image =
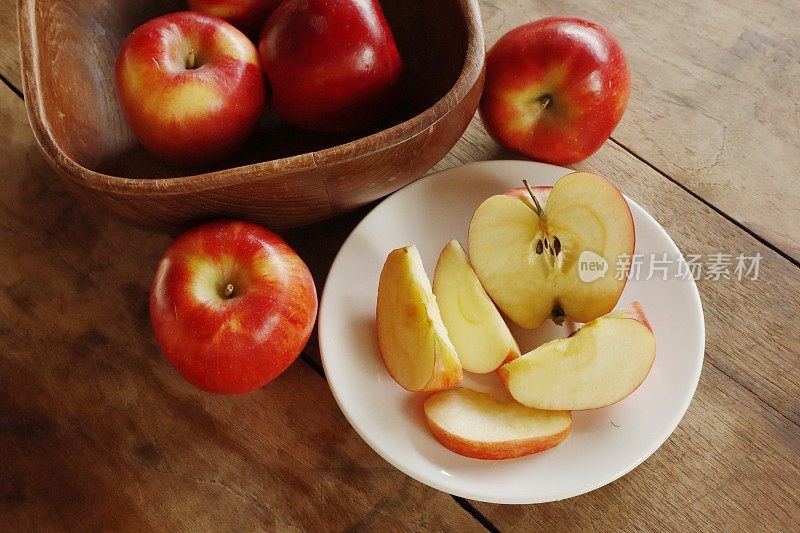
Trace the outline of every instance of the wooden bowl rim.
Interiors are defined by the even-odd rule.
[[[60,149],[52,135],[49,123],[44,114],[39,79],[40,75],[34,11],[36,0],[19,0],[18,13],[24,94],[30,122],[39,146],[51,163],[83,186],[102,191],[134,195],[167,195],[214,190],[251,181],[254,173],[264,178],[277,175],[286,170],[301,172],[319,170],[318,161],[322,159],[333,161],[344,159],[375,141],[383,140],[389,143],[363,153],[377,153],[391,148],[431,127],[448,114],[468,93],[479,80],[484,68],[485,44],[478,0],[458,0],[467,25],[467,48],[464,63],[458,78],[449,91],[432,106],[417,115],[391,127],[347,143],[320,150],[262,162],[193,175],[163,178],[127,178],[105,174],[84,167],[69,157]]]

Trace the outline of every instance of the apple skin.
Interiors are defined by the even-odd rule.
[[[317,309],[317,297],[313,279],[303,260],[279,237],[263,227],[248,222],[222,221],[199,226],[180,235],[169,247],[160,261],[150,294],[150,316],[156,338],[165,356],[180,374],[199,389],[220,394],[244,393],[261,387],[282,373],[298,356],[307,342],[314,325]],[[227,297],[224,290],[232,284],[233,293]]]
[[[125,116],[138,139],[152,154],[175,166],[200,166],[217,162],[237,151],[258,126],[265,104],[264,81],[256,48],[244,34],[220,18],[193,12],[178,12],[156,18],[135,29],[124,42],[117,57],[115,76],[118,98]],[[195,68],[188,68],[193,53]]]
[[[273,11],[278,7],[282,0],[189,0],[188,3],[191,10],[219,17],[229,22],[253,40],[257,41],[264,24]]]
[[[319,132],[344,132],[368,128],[383,120],[390,111],[398,89],[403,67],[393,36],[377,0],[285,0],[271,16],[264,27],[259,46],[263,66],[272,86],[273,106],[280,117],[291,125]]]
[[[436,440],[445,447],[462,456],[484,460],[505,460],[541,452],[556,446],[565,440],[571,432],[572,418],[570,412],[544,411],[527,408],[515,402],[505,403],[495,400],[488,394],[464,388],[456,388],[431,394],[424,402],[423,409],[428,427]],[[456,421],[465,418],[469,419],[473,424],[466,433]],[[494,439],[485,439],[490,427],[495,431]],[[534,434],[525,431],[526,426],[529,431],[533,423],[537,426]],[[482,430],[483,439],[472,433],[476,429]],[[506,434],[501,438],[498,431]],[[517,435],[510,436],[510,432]]]
[[[570,165],[583,160],[598,150],[609,137],[624,113],[630,92],[630,73],[627,61],[619,43],[609,31],[596,23],[577,18],[551,17],[526,24],[509,31],[491,48],[486,59],[486,82],[480,105],[480,116],[488,132],[498,143],[531,159],[558,165]]]
[[[634,301],[622,308],[611,312],[610,315],[617,315],[626,318],[632,319],[637,321],[644,325],[652,333],[654,333],[653,329],[640,302]]]

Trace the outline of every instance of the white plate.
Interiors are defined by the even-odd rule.
[[[594,490],[626,474],[656,451],[678,424],[689,405],[699,380],[704,350],[704,320],[695,281],[675,278],[680,252],[663,228],[644,210],[628,198],[636,228],[636,253],[674,260],[666,281],[660,271],[649,281],[646,260],[640,279],[628,282],[619,304],[639,299],[655,330],[657,354],[651,373],[635,393],[615,405],[593,411],[575,412],[572,433],[563,444],[543,453],[507,461],[484,461],[462,457],[442,447],[429,433],[420,408],[426,394],[409,393],[396,384],[388,374],[378,353],[374,321],[378,279],[384,260],[392,249],[416,243],[430,277],[441,248],[454,237],[466,245],[468,224],[475,209],[486,197],[520,186],[523,177],[533,185],[551,185],[570,170],[549,165],[518,161],[491,161],[454,168],[421,179],[390,196],[365,217],[344,243],[329,273],[321,303],[319,323],[320,349],[327,379],[340,408],[360,436],[387,461],[410,476],[434,488],[466,498],[495,503],[537,503],[563,499]],[[564,335],[564,330],[549,323],[533,333],[513,328],[523,353],[548,339]],[[500,387],[493,374],[479,378],[465,373],[465,386],[486,390]]]

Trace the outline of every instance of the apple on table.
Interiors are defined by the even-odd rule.
[[[241,32],[220,18],[188,11],[168,14],[152,20],[135,29],[124,42],[117,57],[115,76],[118,96],[123,112],[135,135],[150,152],[170,164],[181,166],[195,166],[215,163],[237,151],[255,130],[261,118],[265,103],[265,88],[257,51],[253,43]]]
[[[284,371],[298,356],[308,340],[316,318],[317,298],[313,279],[304,262],[281,238],[263,227],[248,222],[220,221],[199,226],[180,235],[170,246],[159,263],[150,296],[150,316],[156,338],[164,354],[176,370],[192,384],[205,391],[223,394],[244,393],[263,386]]]
[[[502,145],[535,160],[560,165],[570,165],[583,160],[596,151],[609,137],[624,113],[630,92],[630,74],[628,64],[620,44],[608,30],[596,23],[579,18],[549,17],[517,27],[500,38],[487,54],[485,87],[480,104],[480,115],[489,134]]]

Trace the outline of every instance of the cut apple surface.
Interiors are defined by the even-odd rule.
[[[424,409],[427,423],[433,435],[442,445],[458,454],[472,458],[492,460],[508,459],[540,452],[558,445],[569,435],[572,425],[572,417],[568,411],[545,411],[526,407],[515,402],[506,403],[496,400],[489,394],[463,388],[458,388],[432,394],[425,400]]]
[[[381,272],[378,290],[376,316],[379,349],[388,372],[401,386],[410,391],[428,391],[449,388],[461,382],[462,368],[454,347],[442,322],[439,309],[417,248],[413,245],[394,250],[388,256]]]
[[[635,232],[631,212],[622,194],[606,179],[590,173],[573,173],[563,177],[551,188],[515,189],[507,193],[490,197],[478,207],[469,226],[469,257],[476,273],[486,291],[498,306],[511,320],[525,328],[536,328],[551,316],[557,323],[567,316],[579,322],[589,322],[611,311],[617,302],[626,282],[628,269],[625,262],[634,252]]]
[[[457,240],[452,240],[445,246],[440,255],[436,267],[433,280],[433,289],[441,314],[442,319],[464,370],[477,373],[487,373],[495,370],[503,363],[512,360],[520,355],[518,346],[501,315],[483,288],[472,268],[465,252]]]
[[[618,402],[634,392],[645,379],[654,363],[656,350],[655,339],[648,321],[639,303],[635,303],[586,324],[570,337],[551,341],[499,368],[497,373],[514,399],[527,406],[540,409],[565,410],[577,410],[599,408]]]

